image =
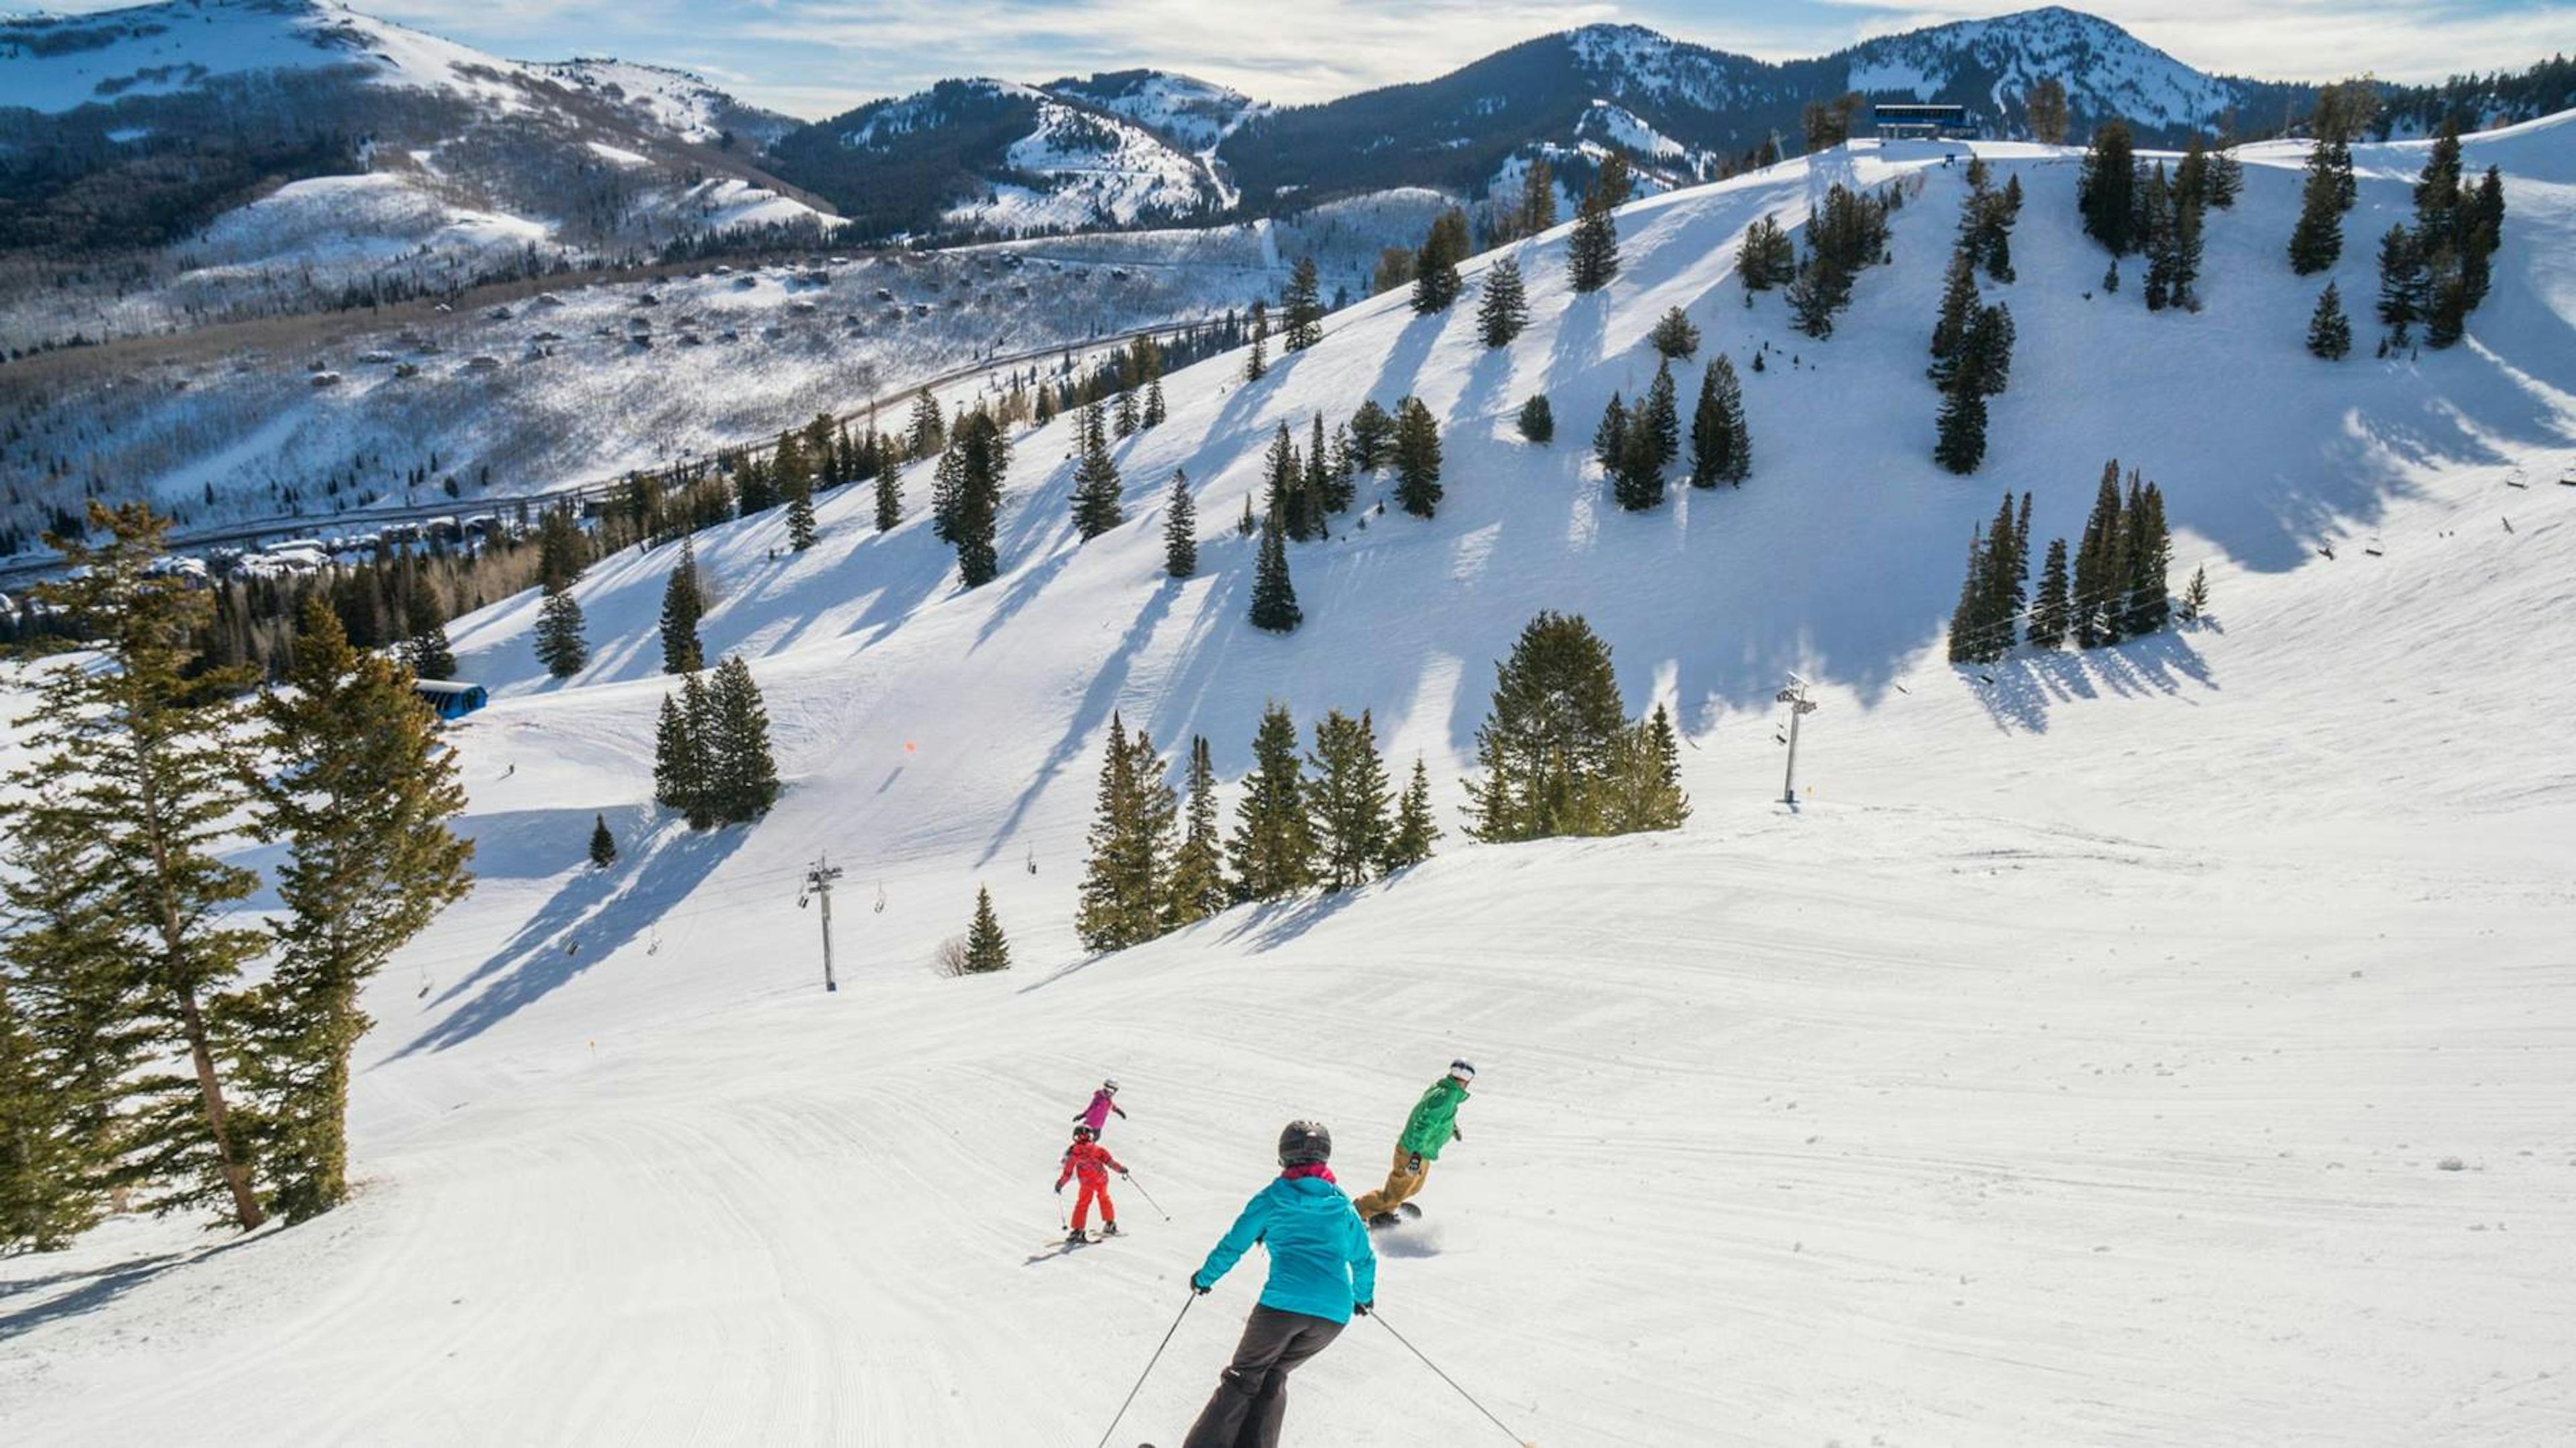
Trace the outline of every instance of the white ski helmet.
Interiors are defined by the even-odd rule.
[[[1120,1089],[1119,1083],[1114,1079],[1106,1079],[1102,1084],[1102,1091],[1115,1095]]]
[[[1447,1074],[1451,1078],[1459,1080],[1463,1083],[1472,1082],[1476,1074],[1476,1068],[1469,1062],[1461,1059],[1451,1061]]]

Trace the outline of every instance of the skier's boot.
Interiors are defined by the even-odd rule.
[[[1105,1221],[1100,1233],[1104,1238],[1120,1235],[1120,1229],[1114,1220]]]
[[[1074,1245],[1087,1244],[1088,1238],[1083,1229],[1072,1229],[1065,1239],[1066,1245]]]

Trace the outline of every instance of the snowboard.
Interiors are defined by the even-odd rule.
[[[1372,1231],[1385,1230],[1420,1219],[1422,1215],[1421,1209],[1410,1201],[1398,1205],[1395,1214],[1396,1220],[1384,1221],[1373,1219],[1367,1224]]]

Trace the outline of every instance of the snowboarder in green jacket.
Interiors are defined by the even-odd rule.
[[[1407,1215],[1420,1215],[1408,1202],[1424,1188],[1430,1167],[1447,1143],[1464,1140],[1455,1115],[1468,1096],[1476,1068],[1465,1060],[1453,1060],[1447,1074],[1427,1089],[1414,1106],[1394,1151],[1391,1171],[1383,1187],[1358,1199],[1353,1205],[1371,1228],[1390,1226],[1399,1220],[1398,1211],[1402,1207]]]

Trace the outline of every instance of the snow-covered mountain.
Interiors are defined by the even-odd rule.
[[[51,261],[122,254],[158,288],[187,288],[198,258],[241,266],[240,234],[300,235],[300,224],[271,225],[259,212],[337,214],[346,246],[273,253],[285,273],[224,275],[268,297],[292,285],[317,298],[357,285],[402,291],[441,288],[507,268],[516,274],[653,250],[679,235],[754,218],[827,225],[826,217],[757,163],[758,149],[793,126],[786,118],[744,106],[692,74],[595,58],[548,65],[513,62],[321,0],[172,0],[93,15],[0,20],[0,251]],[[60,279],[43,270],[13,274],[24,290],[0,298],[10,348],[45,344],[68,334],[49,313]]]
[[[989,78],[946,81],[913,95],[875,102],[787,137],[773,149],[781,172],[833,199],[864,235],[1025,235],[1205,220],[1234,202],[1212,152],[1258,106],[1235,92],[1184,76],[1132,70],[1038,87]]]
[[[1245,383],[1240,353],[1171,374],[1165,423],[1114,443],[1125,522],[1085,541],[1069,518],[1068,418],[1016,439],[988,586],[964,590],[926,512],[934,462],[904,473],[905,522],[879,532],[867,488],[826,493],[806,552],[775,511],[697,533],[708,652],[746,658],[764,690],[787,792],[761,823],[699,834],[651,804],[661,597],[681,549],[621,550],[577,582],[592,659],[557,682],[534,659],[532,594],[458,620],[459,661],[496,702],[453,730],[481,883],[371,985],[352,1093],[354,1204],[310,1224],[213,1243],[194,1220],[116,1220],[65,1255],[0,1261],[0,1437],[24,1443],[642,1441],[1041,1445],[1096,1443],[1151,1360],[1117,1443],[1170,1443],[1210,1390],[1256,1288],[1257,1257],[1199,1301],[1186,1280],[1271,1163],[1281,1121],[1324,1119],[1345,1183],[1372,1185],[1415,1092],[1458,1055],[1483,1069],[1416,1223],[1379,1238],[1381,1323],[1358,1321],[1297,1380],[1290,1432],[1351,1448],[1505,1441],[1385,1329],[1392,1328],[1528,1442],[1627,1445],[2544,1444],[2576,1414],[2565,1282],[2576,1261],[2569,1197],[2576,673],[2566,667],[2576,476],[2576,115],[2469,140],[2468,165],[2501,167],[2509,211],[2489,297],[2456,349],[2321,362],[2301,342],[2322,284],[2371,295],[2370,237],[2410,216],[2421,144],[2360,145],[2344,258],[2319,278],[2287,269],[2304,147],[2250,146],[2242,201],[2208,216],[2202,309],[2149,312],[2078,226],[2074,166],[2052,147],[1981,146],[2027,198],[2013,233],[2015,363],[1976,476],[1938,470],[1925,352],[1967,179],[1932,147],[1843,148],[1629,205],[1611,287],[1572,293],[1562,230],[1515,244],[1533,315],[1511,346],[1482,346],[1471,297],[1430,317],[1389,296],[1336,311],[1320,343]],[[1171,752],[1204,734],[1230,810],[1270,700],[1301,722],[1367,709],[1397,770],[1425,762],[1447,836],[1430,863],[1361,890],[1243,906],[1126,953],[1086,955],[1070,925],[1110,719]],[[1491,846],[1456,838],[1496,660],[1538,609],[1581,613],[1614,648],[1623,706],[1673,710],[1693,819],[1671,834]],[[2208,568],[2209,617],[2109,649],[1941,662],[1965,544],[2002,494],[2030,493],[2039,538],[2076,535],[2109,457],[2163,488],[2179,580]],[[1306,622],[1283,638],[1245,620],[1255,547],[1232,532],[1274,435],[1413,396],[1439,420],[1445,493],[1433,519],[1372,510],[1390,479],[1289,558]],[[1647,331],[1676,306],[1702,331],[1681,395],[1723,354],[1743,379],[1753,475],[1623,512],[1587,454],[1593,420],[1655,375]],[[1900,188],[1887,265],[1866,269],[1830,341],[1797,335],[1776,291],[1747,301],[1733,262],[1754,219],[1790,225],[1832,184]],[[1064,1253],[1052,1182],[1066,1119],[1104,1074],[1123,1080],[1121,1241]],[[927,967],[985,887],[1011,937],[1011,971],[954,981]],[[1779,686],[1811,680],[1796,808],[1780,806]],[[838,868],[834,995],[798,887],[820,855]],[[1197,500],[1199,572],[1165,576],[1165,501],[1182,473]],[[1552,399],[1557,441],[1527,442],[1512,421],[1531,395]],[[596,817],[621,851],[605,870],[582,853]]]
[[[2179,128],[2208,130],[2232,108],[2248,107],[2258,94],[2252,83],[2203,73],[2098,17],[2054,6],[1983,20],[1969,20],[1867,41],[1830,59],[1846,69],[1846,88],[1872,97],[1957,101],[2008,124],[2026,117],[2028,90],[2041,80],[2055,78],[2066,88],[2070,116],[2078,118],[2079,136],[2086,121],[2119,117],[2154,133]]]

